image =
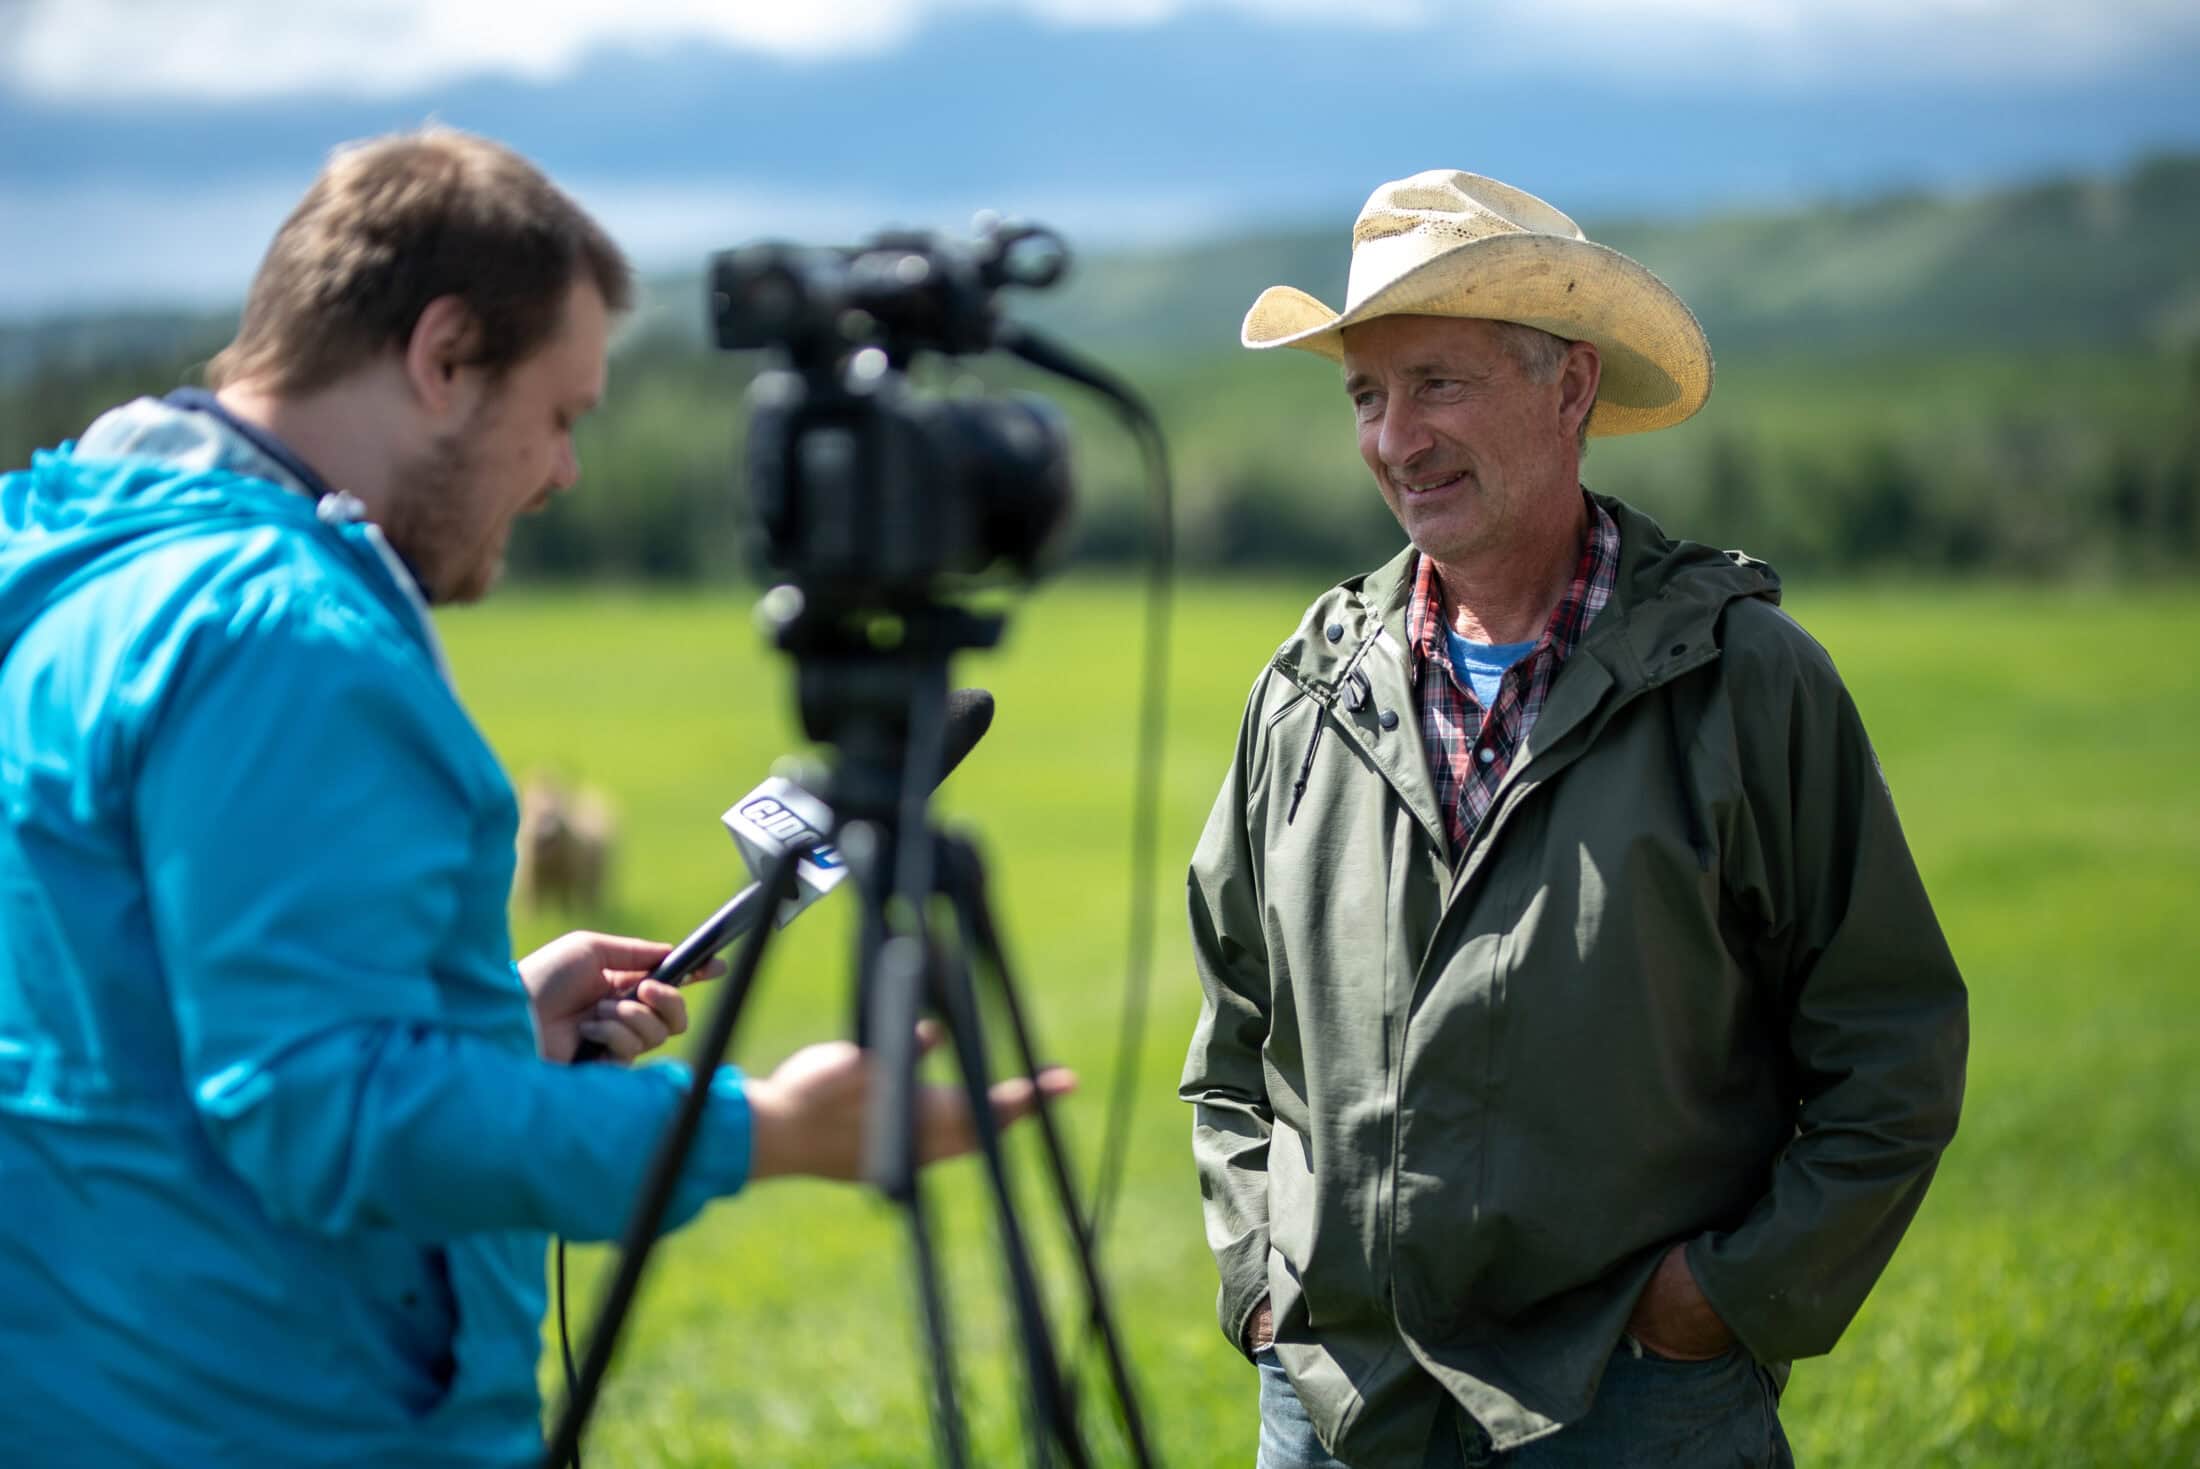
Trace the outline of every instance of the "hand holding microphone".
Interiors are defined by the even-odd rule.
[[[687,1030],[689,1021],[685,999],[674,985],[647,977],[672,952],[670,946],[651,940],[585,931],[568,933],[519,961],[519,972],[529,994],[540,1054],[548,1061],[571,1062],[584,1045],[627,1062]],[[724,966],[714,959],[688,977],[695,980],[715,979]]]
[[[700,926],[671,948],[638,940],[609,939],[629,955],[651,954],[646,976],[612,994],[600,985],[587,1003],[590,1009],[607,1000],[611,1013],[568,1017],[588,1036],[563,1053],[579,1065],[613,1056],[626,1061],[686,1028],[686,1011],[674,987],[697,977],[712,977],[704,966],[763,917],[762,878],[782,855],[799,850],[795,896],[783,903],[776,921],[781,927],[832,890],[847,873],[838,853],[826,842],[834,821],[825,803],[790,779],[771,776],[725,812],[722,817],[754,879]],[[939,780],[944,780],[985,734],[993,718],[994,700],[984,689],[960,689],[948,695]],[[523,977],[537,958],[574,939],[606,939],[601,935],[567,935],[521,963]],[[552,1051],[538,1002],[538,1030],[547,1059],[562,1059]],[[666,1035],[641,1045],[661,1024]]]

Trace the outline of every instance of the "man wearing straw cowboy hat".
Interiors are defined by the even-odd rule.
[[[1473,174],[1432,171],[1380,187],[1358,217],[1344,312],[1285,287],[1265,291],[1244,320],[1247,347],[1296,347],[1340,362],[1364,460],[1411,544],[1395,560],[1320,597],[1253,684],[1231,769],[1192,863],[1189,908],[1205,1001],[1184,1073],[1225,1331],[1260,1366],[1262,1469],[1338,1465],[1787,1464],[1776,1403],[1790,1360],[1829,1351],[1886,1264],[1957,1125],[1966,1043],[1966,1000],[1854,706],[1824,651],[1778,608],[1779,581],[1761,562],[1668,537],[1639,511],[1580,487],[1584,439],[1677,425],[1709,396],[1711,353],[1693,314],[1658,279],[1531,195]]]

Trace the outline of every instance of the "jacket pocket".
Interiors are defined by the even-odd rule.
[[[415,1418],[428,1416],[447,1398],[456,1376],[455,1344],[459,1327],[459,1311],[444,1250],[420,1245],[396,1233],[380,1231],[362,1238],[359,1265],[365,1303],[375,1319],[376,1331],[388,1341],[405,1374],[398,1393],[405,1413]]]

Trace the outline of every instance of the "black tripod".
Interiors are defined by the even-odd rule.
[[[1024,1426],[1030,1464],[1087,1469],[1094,1462],[1079,1421],[1074,1383],[1062,1370],[988,1096],[989,1062],[977,988],[981,978],[996,996],[1023,1072],[1037,1085],[1040,1063],[989,901],[983,865],[973,845],[930,824],[927,800],[944,762],[949,655],[998,641],[1000,620],[933,606],[905,616],[901,646],[882,654],[862,631],[797,611],[780,624],[777,641],[797,658],[800,703],[807,732],[838,750],[830,797],[836,819],[834,838],[861,898],[854,1028],[876,1065],[865,1131],[864,1179],[903,1209],[907,1220],[932,1372],[932,1416],[940,1462],[960,1469],[969,1462],[947,1308],[917,1157],[917,1021],[930,1015],[943,1026],[970,1106],[978,1153],[984,1159],[1025,1365]],[[695,1083],[661,1145],[622,1241],[622,1258],[544,1463],[554,1469],[570,1464],[701,1117],[708,1089],[759,971],[773,924],[758,923],[744,939],[696,1061]],[[1059,1130],[1042,1093],[1035,1108],[1051,1182],[1080,1270],[1090,1325],[1101,1342],[1133,1461],[1143,1469],[1154,1462]],[[793,893],[797,853],[789,852],[762,878],[768,913]]]

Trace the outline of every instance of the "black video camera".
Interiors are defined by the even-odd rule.
[[[712,259],[711,305],[717,345],[726,350],[773,348],[786,364],[758,375],[750,391],[749,476],[769,570],[795,586],[811,614],[854,616],[931,608],[949,582],[1000,567],[1028,580],[1068,516],[1071,496],[1066,422],[1050,401],[1032,394],[968,398],[928,397],[912,389],[905,372],[917,353],[974,354],[994,348],[1000,321],[994,296],[1002,286],[1049,287],[1066,269],[1067,251],[1058,235],[1035,226],[982,221],[975,239],[958,241],[927,233],[888,232],[858,246],[825,248],[766,242],[720,253]]]

